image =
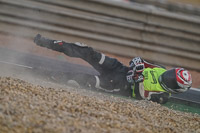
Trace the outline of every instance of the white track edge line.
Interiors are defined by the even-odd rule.
[[[33,69],[33,67],[22,65],[14,63],[4,61],[0,61],[0,63],[8,64],[17,66],[26,68]]]

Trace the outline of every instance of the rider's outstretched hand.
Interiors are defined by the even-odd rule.
[[[42,35],[38,34],[34,37],[34,44],[35,42],[38,46],[50,48],[51,49],[53,42],[54,41],[41,36]]]
[[[42,35],[38,34],[34,37],[34,44],[35,42],[38,46],[40,43],[39,44],[41,37],[41,36]]]

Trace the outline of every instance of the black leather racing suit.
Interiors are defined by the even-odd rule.
[[[82,44],[78,43],[70,43],[62,41],[52,40],[39,36],[35,38],[35,43],[40,46],[46,47],[53,50],[61,52],[67,55],[67,56],[80,58],[86,61],[91,65],[98,71],[100,75],[96,75],[80,74],[68,74],[68,79],[72,79],[76,81],[82,86],[90,87],[94,87],[100,89],[102,89],[109,92],[118,92],[122,91],[127,93],[124,94],[130,97],[132,93],[131,84],[127,82],[126,77],[126,75],[129,69],[129,67],[125,66],[116,59],[108,57],[103,54],[96,51],[92,48]]]
[[[131,97],[132,95],[132,89],[131,87],[132,83],[127,82],[127,74],[130,68],[126,66],[121,63],[116,59],[108,57],[103,54],[96,51],[92,48],[87,46],[80,43],[70,43],[62,41],[53,40],[42,37],[39,33],[34,39],[34,41],[37,45],[51,49],[66,54],[67,56],[80,58],[84,60],[90,64],[95,69],[99,72],[99,75],[95,75],[71,73],[66,74],[64,80],[73,80],[77,81],[80,85],[85,87],[96,88],[104,91]],[[165,103],[167,102],[169,98],[169,94],[165,92],[165,93],[151,95],[151,99],[149,100],[160,103]],[[135,83],[135,87],[134,92],[136,95],[136,99],[142,99],[140,94],[139,91],[138,83]],[[145,69],[146,68],[163,67],[153,64],[149,63],[145,61],[144,62]]]

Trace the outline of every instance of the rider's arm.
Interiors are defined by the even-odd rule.
[[[109,70],[114,71],[114,70],[120,72],[128,71],[128,68],[126,67],[116,59],[107,56],[102,53],[95,51],[92,47],[88,47],[88,46],[81,43],[70,43],[62,41],[48,39],[48,38],[43,37],[39,34],[34,38],[34,42],[39,46],[45,47],[56,51],[61,52],[68,56],[73,57],[77,57],[82,59],[86,61],[90,64],[99,72],[104,71],[105,69]],[[99,68],[99,65],[101,65],[101,68]],[[103,68],[104,70],[101,69]]]
[[[64,42],[63,41],[59,41],[53,40],[46,38],[43,37],[39,34],[38,33],[34,39],[34,42],[39,46],[48,48],[56,51],[63,52],[64,52],[64,44],[63,46]]]

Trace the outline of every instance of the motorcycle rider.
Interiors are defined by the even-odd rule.
[[[188,71],[183,68],[174,68],[170,70],[167,70],[162,66],[150,63],[144,60],[140,57],[133,58],[129,63],[129,67],[122,64],[117,59],[106,56],[102,53],[96,51],[92,48],[84,44],[80,43],[71,43],[57,40],[53,40],[43,37],[38,33],[34,39],[34,42],[39,46],[48,48],[56,51],[61,52],[68,56],[80,58],[86,61],[96,69],[99,73],[99,75],[79,74],[75,74],[71,73],[67,74],[66,80],[72,79],[78,82],[81,86],[100,89],[110,93],[120,92],[124,91],[130,94],[137,99],[144,99],[153,101],[159,103],[166,103],[169,98],[171,93],[179,93],[187,91],[192,85],[192,80],[191,75]]]

